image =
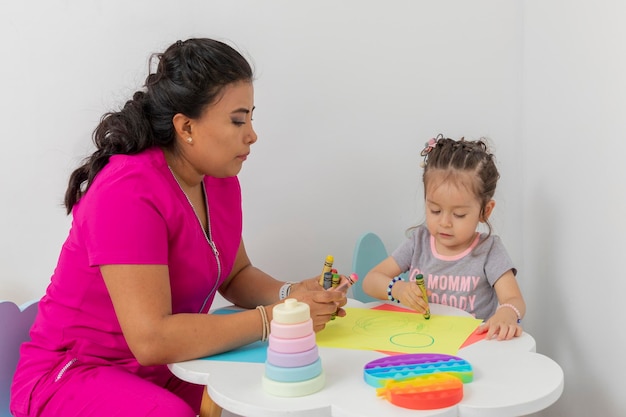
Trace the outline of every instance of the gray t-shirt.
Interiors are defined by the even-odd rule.
[[[409,280],[413,280],[417,274],[422,274],[427,288],[432,292],[429,297],[429,302],[446,305],[462,309],[481,319],[488,319],[495,311],[498,305],[498,301],[493,285],[505,273],[510,270],[517,272],[503,244],[498,236],[477,233],[475,240],[467,250],[455,256],[445,256],[437,253],[434,238],[423,224],[414,230],[411,236],[391,254],[404,273],[408,271]]]

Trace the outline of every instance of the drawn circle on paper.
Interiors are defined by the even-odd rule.
[[[413,333],[401,333],[390,337],[390,343],[399,346],[410,348],[423,348],[431,346],[434,344],[434,338],[428,334],[412,332]]]
[[[365,317],[363,318],[359,318],[355,324],[354,330],[359,333],[369,334],[374,336],[378,335],[382,336],[391,332],[411,330],[412,322],[407,318],[392,320],[387,319],[389,318],[371,317]]]

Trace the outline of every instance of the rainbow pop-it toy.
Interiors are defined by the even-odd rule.
[[[452,355],[427,353],[429,354],[408,354],[384,357],[367,363],[364,368],[364,378],[367,383],[377,389],[377,394],[385,398],[394,404],[405,408],[416,409],[433,409],[451,406],[461,401],[463,394],[463,384],[473,380],[473,371],[471,366],[466,360]]]
[[[434,409],[448,407],[458,403],[463,399],[463,382],[456,377],[446,373],[435,373],[401,381],[396,381],[390,380],[385,387],[376,390],[378,396],[384,397],[393,404],[405,408],[420,410]]]
[[[372,361],[366,364],[364,368],[364,377],[366,382],[370,385],[377,388],[384,386],[388,380],[392,380],[399,381],[409,379],[428,374],[444,372],[454,375],[464,383],[473,381],[473,373],[471,365],[465,360],[459,357],[445,354],[420,353],[418,354],[408,354],[389,356]]]

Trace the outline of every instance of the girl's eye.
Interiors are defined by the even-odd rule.
[[[431,210],[431,213],[436,215],[440,213],[440,210],[432,210],[431,208],[430,212]]]
[[[465,217],[467,215],[465,214],[454,214],[455,217],[461,219]]]

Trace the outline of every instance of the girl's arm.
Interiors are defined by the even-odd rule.
[[[508,340],[521,335],[523,331],[522,326],[517,322],[524,317],[526,310],[526,306],[515,276],[510,269],[498,279],[494,286],[499,302],[499,306],[495,313],[485,322],[479,328],[478,333],[482,333],[487,332],[486,339],[496,338],[498,340]]]
[[[366,275],[363,281],[363,291],[372,297],[384,300],[388,300],[388,290],[393,278],[398,276],[403,272],[393,257],[389,256],[371,270]],[[401,281],[397,280],[391,287],[391,295],[394,299],[399,301],[402,305],[421,313],[425,312],[428,306],[422,297],[420,289],[414,282]]]

